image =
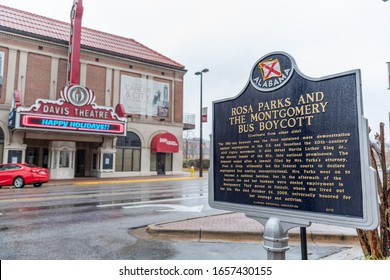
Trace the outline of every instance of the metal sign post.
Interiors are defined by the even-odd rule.
[[[264,242],[263,248],[267,251],[267,260],[286,260],[286,253],[289,249],[289,245],[288,243],[289,239],[288,235],[288,231],[292,228],[300,227],[306,229],[306,226],[309,226],[311,224],[297,224],[293,223],[281,222],[279,218],[271,217],[268,219],[258,218],[260,217],[247,216],[254,219],[263,224],[264,228],[264,232],[263,236]]]
[[[282,225],[279,219],[272,217],[268,220],[265,226],[264,233],[264,247],[267,252],[267,260],[285,260],[285,252],[289,249],[288,242],[288,234],[284,230]]]
[[[307,244],[306,227],[301,227],[300,229],[301,247],[301,256],[302,260],[306,260],[308,259]]]

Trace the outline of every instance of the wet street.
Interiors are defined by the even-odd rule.
[[[68,185],[46,186],[35,188],[27,186],[23,189],[15,189],[7,187],[0,188],[0,259],[6,260],[21,259],[72,260],[88,259],[95,260],[103,259],[107,260],[124,259],[134,260],[205,259],[266,259],[266,254],[261,245],[237,243],[190,242],[141,238],[132,234],[132,230],[156,223],[186,219],[192,217],[201,217],[222,212],[209,208],[207,200],[208,194],[207,179],[184,178],[157,178],[146,180],[116,180],[102,182],[97,179]],[[312,244],[308,246],[314,260],[342,250],[338,247],[320,247]],[[287,259],[300,259],[300,246],[291,246]]]
[[[129,230],[134,228],[143,227],[149,224],[169,220],[201,215],[213,210],[203,209],[207,202],[207,186],[203,180],[141,182],[111,181],[103,184],[95,183],[80,183],[76,185],[44,186],[38,189],[27,185],[24,189],[14,189],[3,187],[0,191],[0,240],[2,249],[0,253],[0,259],[94,259],[149,258],[157,254],[149,250],[135,250],[131,248],[137,245],[138,240],[129,235]],[[162,256],[170,257],[169,249],[154,248],[152,250],[161,250]],[[181,211],[175,211],[174,205],[182,205]],[[194,211],[191,206],[197,207]]]

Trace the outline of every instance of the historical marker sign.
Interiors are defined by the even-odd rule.
[[[248,84],[236,98],[213,102],[213,149],[210,186],[210,205],[216,208],[240,211],[262,218],[276,217],[285,222],[318,222],[363,228],[376,228],[378,221],[378,207],[375,184],[369,165],[367,123],[363,116],[362,109],[360,77],[359,69],[318,79],[307,78],[300,73],[292,57],[285,53],[278,52],[269,54],[257,61],[251,72]]]

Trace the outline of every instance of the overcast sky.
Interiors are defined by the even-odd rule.
[[[211,70],[203,77],[203,106],[209,108],[209,122],[203,125],[203,134],[206,138],[211,132],[211,107],[213,101],[238,95],[248,82],[250,71],[257,60],[268,53],[276,51],[285,51],[294,58],[301,72],[307,76],[316,78],[361,68],[364,114],[373,130],[378,132],[379,122],[386,122],[387,143],[390,138],[389,121],[390,95],[386,62],[390,61],[390,2],[385,3],[381,0],[249,0],[232,1],[200,0],[195,1],[175,0],[140,0],[136,1],[112,0],[84,0],[83,26],[133,39],[184,65],[188,71],[185,76],[184,101],[184,112],[197,114],[197,128],[199,125],[200,77],[193,74],[205,68]],[[69,15],[73,0],[1,0],[1,4],[70,23]],[[200,131],[196,130],[192,136],[198,136]]]

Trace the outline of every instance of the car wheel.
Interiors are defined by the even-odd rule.
[[[43,183],[34,183],[33,186],[36,187],[41,187]]]
[[[14,180],[13,184],[15,188],[23,188],[25,184],[24,179],[21,177],[16,177]]]

